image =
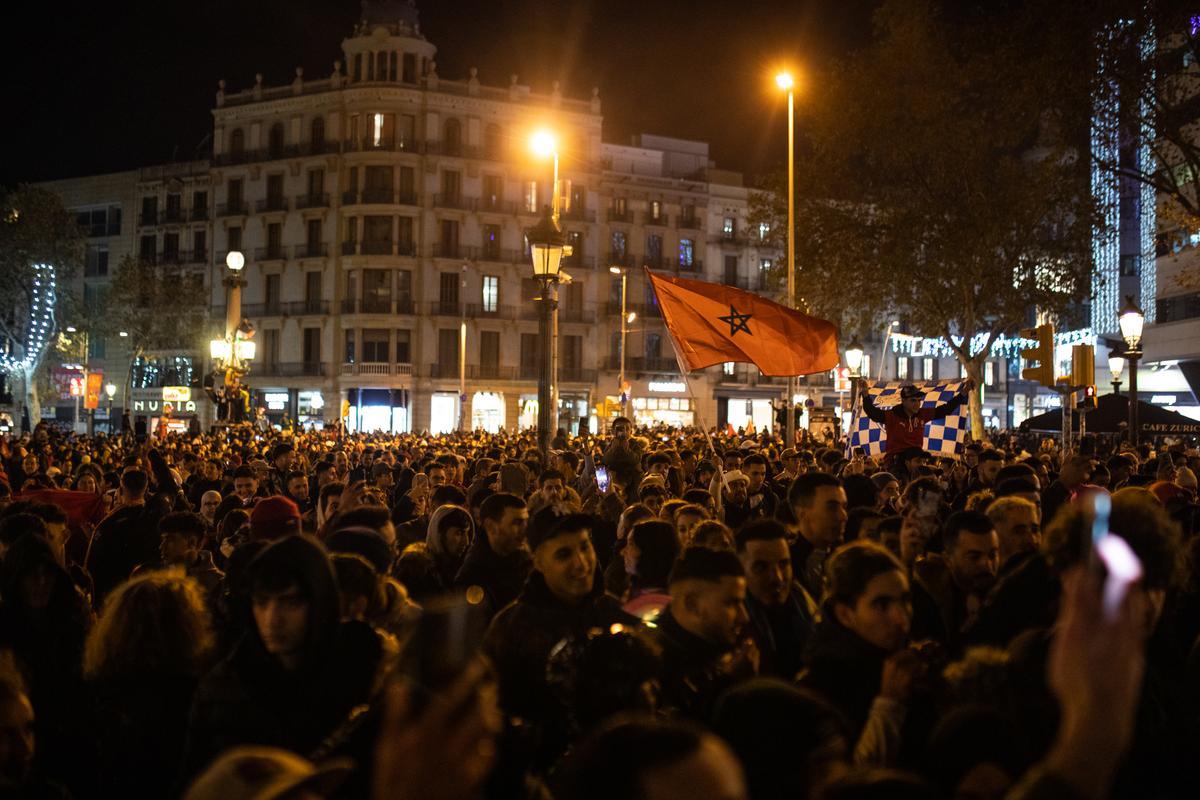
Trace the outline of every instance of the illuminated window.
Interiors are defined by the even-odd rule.
[[[862,360],[860,366],[860,374],[863,376],[869,376],[871,371],[871,356],[865,352],[862,356]]]
[[[681,238],[679,244],[679,265],[682,267],[692,267],[694,264],[694,240],[686,238]]]
[[[735,374],[735,362],[724,362],[722,367],[724,376],[725,375],[731,376]]]
[[[896,365],[896,374],[898,379],[904,380],[909,378],[909,361],[908,357],[898,355]]]
[[[735,237],[736,231],[736,223],[734,218],[730,217],[725,217],[723,220],[722,235],[725,240],[731,240]]]
[[[373,114],[372,137],[372,145],[377,147],[381,145],[383,140],[384,115],[380,113]]]
[[[656,200],[650,202],[650,215],[651,219],[656,221],[661,219],[661,203]]]
[[[760,240],[765,240],[770,232],[770,227],[769,223],[765,222],[761,222],[758,227],[758,233]]]
[[[482,286],[482,304],[484,313],[496,313],[498,309],[499,281],[498,276],[484,276]]]
[[[923,380],[933,380],[936,376],[936,369],[935,360],[932,358],[923,358]]]
[[[995,366],[995,362],[991,361],[987,361],[984,365],[984,380],[985,386],[990,387],[994,386],[996,382]]]
[[[530,213],[537,213],[539,209],[538,204],[538,190],[537,181],[526,181],[524,185],[524,206],[526,211]]]

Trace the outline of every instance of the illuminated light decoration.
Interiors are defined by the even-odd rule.
[[[1119,301],[1120,278],[1119,273],[1120,251],[1119,234],[1119,180],[1115,173],[1102,167],[1101,163],[1119,163],[1120,151],[1118,111],[1119,96],[1116,81],[1105,77],[1108,67],[1106,56],[1118,35],[1117,29],[1109,28],[1101,33],[1097,45],[1100,56],[1093,93],[1093,111],[1090,134],[1092,158],[1090,183],[1093,197],[1102,215],[1102,221],[1093,230],[1093,297],[1091,303],[1091,328],[1099,334],[1114,333]]]
[[[899,355],[944,358],[956,357],[956,353],[944,338],[917,337],[892,332],[890,339],[892,352]],[[990,358],[1011,358],[1018,357],[1024,349],[1038,346],[1036,340],[999,334],[993,342],[989,352]],[[1092,330],[1086,328],[1055,334],[1055,348],[1068,347],[1078,344],[1095,345],[1097,337]],[[988,334],[978,333],[971,338],[970,354],[975,355],[982,349]],[[955,336],[954,343],[961,346],[963,338]]]
[[[23,372],[36,364],[54,330],[54,311],[56,303],[56,272],[52,265],[42,263],[32,265],[33,272],[29,318],[22,345],[23,353],[19,359],[12,354],[0,354],[0,372],[6,373]]]
[[[1157,219],[1156,188],[1146,180],[1140,183],[1139,214],[1140,229],[1139,266],[1140,298],[1143,307],[1146,323],[1155,323],[1156,273],[1156,237]],[[1144,92],[1139,92],[1139,125],[1136,168],[1141,175],[1153,174],[1155,167],[1155,158],[1151,150],[1151,143],[1155,137],[1153,122],[1154,110]],[[1139,43],[1139,56],[1145,64],[1152,64],[1156,43],[1153,35],[1154,27],[1149,27]],[[1153,85],[1156,75],[1152,68],[1147,79]]]

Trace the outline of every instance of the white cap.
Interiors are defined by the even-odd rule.
[[[743,481],[749,484],[749,479],[747,475],[740,470],[733,470],[724,473],[723,478],[724,485],[727,486],[736,481]]]

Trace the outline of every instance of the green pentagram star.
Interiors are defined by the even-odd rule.
[[[730,306],[730,314],[726,316],[719,316],[718,319],[729,324],[731,337],[740,331],[744,331],[749,335],[753,335],[748,326],[748,320],[753,316],[750,314],[740,314],[732,304]]]

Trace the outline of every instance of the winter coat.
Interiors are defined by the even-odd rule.
[[[525,547],[506,555],[500,555],[492,548],[487,535],[483,533],[475,538],[453,583],[460,587],[478,586],[484,590],[484,606],[489,618],[518,598],[532,568],[531,556]]]
[[[888,655],[884,650],[867,642],[837,621],[831,608],[825,606],[822,619],[809,641],[805,657],[806,668],[800,677],[800,684],[819,692],[844,715],[852,730],[852,740],[856,741],[865,724],[873,701],[880,691],[883,663]]]
[[[711,644],[683,628],[676,620],[669,605],[656,619],[654,632],[662,651],[662,669],[660,677],[660,705],[662,709],[690,718],[706,722],[710,719],[718,696],[735,681],[723,669],[722,659],[729,651],[728,647]]]
[[[750,621],[750,630],[760,653],[759,675],[779,677],[784,680],[792,680],[802,667],[804,650],[816,624],[818,606],[798,582],[793,582],[788,598],[781,607],[769,608],[749,594],[746,599],[746,606]]]

